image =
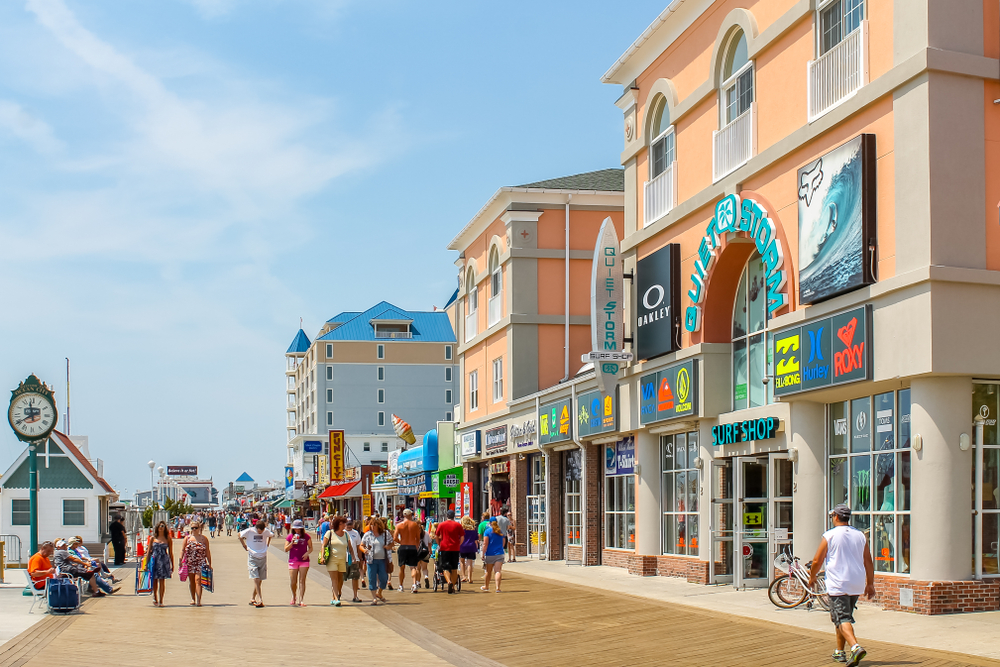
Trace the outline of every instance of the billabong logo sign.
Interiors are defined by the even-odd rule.
[[[867,306],[780,332],[774,334],[775,395],[781,395],[860,380],[870,379],[870,347],[867,343],[869,335],[870,313]]]

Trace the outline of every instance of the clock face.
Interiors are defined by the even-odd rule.
[[[14,429],[21,435],[29,438],[34,437],[42,437],[54,428],[56,416],[55,408],[52,402],[40,394],[26,393],[14,400],[9,409],[9,420]]]

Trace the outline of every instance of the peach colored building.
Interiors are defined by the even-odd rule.
[[[680,576],[695,581],[765,587],[777,574],[772,562],[783,549],[808,560],[827,527],[827,511],[838,502],[852,506],[854,526],[866,533],[876,566],[879,601],[884,607],[930,613],[1000,608],[998,537],[1000,529],[1000,360],[994,334],[1000,327],[1000,84],[1000,10],[994,0],[673,0],[601,79],[622,87],[624,194],[623,268],[636,276],[625,305],[638,357],[620,376],[618,438],[635,437],[635,471],[596,480],[602,500],[601,561],[641,574]],[[603,453],[612,445],[604,438],[586,445]],[[559,374],[539,363],[539,378]]]
[[[541,499],[547,493],[546,478],[559,473],[561,457],[544,457],[538,446],[535,396],[549,388],[578,381],[582,355],[591,350],[590,327],[592,258],[599,229],[606,218],[611,217],[620,236],[623,232],[622,169],[611,169],[499,189],[447,247],[458,252],[459,289],[456,301],[447,308],[457,331],[461,386],[455,412],[458,437],[463,443],[466,482],[474,484],[473,512],[510,503],[515,518],[521,554],[545,552],[547,523]],[[534,503],[535,512],[529,512],[528,502]]]

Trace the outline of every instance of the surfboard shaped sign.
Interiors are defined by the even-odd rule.
[[[592,353],[584,356],[583,360],[597,359],[594,363],[599,385],[603,388],[605,394],[612,394],[616,386],[618,373],[623,362],[627,360],[623,353],[624,324],[623,319],[623,276],[618,235],[611,218],[607,217],[603,222],[596,241],[592,272]]]

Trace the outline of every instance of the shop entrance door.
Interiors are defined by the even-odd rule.
[[[735,508],[734,545],[733,552],[735,561],[733,570],[734,584],[737,588],[752,587],[765,587],[769,584],[768,575],[770,562],[769,553],[769,516],[770,512],[769,489],[769,461],[766,457],[736,457],[735,462]]]
[[[528,524],[528,538],[527,551],[528,557],[540,558],[546,554],[546,524],[545,499],[543,495],[527,496]]]

